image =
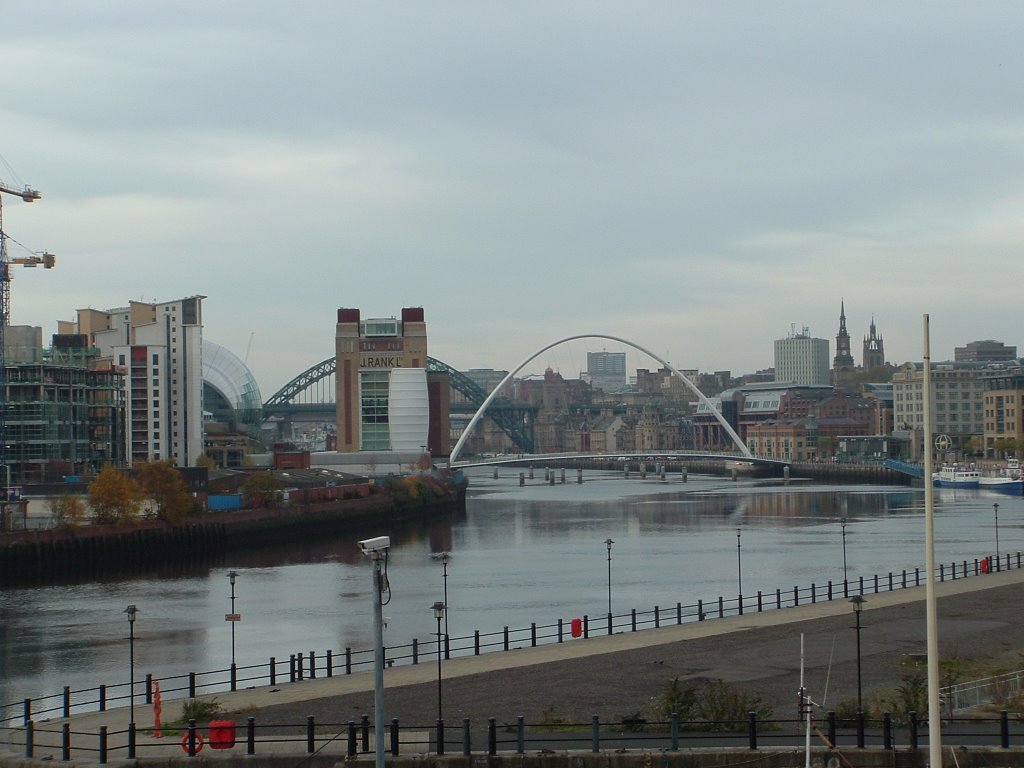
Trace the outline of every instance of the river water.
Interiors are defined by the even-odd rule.
[[[443,565],[432,553],[451,551],[447,570],[448,630],[452,638],[581,616],[603,617],[608,608],[607,538],[613,539],[610,573],[615,614],[735,597],[741,580],[745,595],[843,580],[844,557],[842,518],[846,518],[845,553],[849,579],[924,565],[923,489],[772,482],[690,475],[687,482],[588,471],[581,486],[568,471],[566,484],[545,485],[542,472],[521,489],[517,470],[502,469],[497,481],[484,469],[471,471],[466,516],[411,531],[393,533],[388,568],[391,598],[386,608],[385,645],[432,641],[437,628],[431,605],[444,597]],[[223,564],[186,573],[74,585],[0,590],[0,705],[76,688],[127,683],[129,663],[127,604],[138,606],[134,645],[136,679],[227,668],[231,659],[229,570],[236,570],[236,660],[241,667],[300,652],[372,647],[372,569],[353,541],[318,541],[229,557]],[[1001,553],[1022,549],[1023,499],[978,491],[936,491],[936,554],[939,562],[960,561],[994,553],[997,530]],[[998,530],[992,503],[1000,503]]]

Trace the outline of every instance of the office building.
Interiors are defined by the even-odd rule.
[[[916,461],[921,455],[925,445],[931,445],[934,436],[943,434],[949,436],[957,449],[964,449],[966,439],[973,437],[981,439],[984,433],[984,395],[986,370],[992,370],[987,363],[946,361],[932,364],[933,406],[933,435],[925,440],[924,430],[923,363],[908,362],[899,367],[893,375],[893,430],[915,434],[912,456]]]
[[[956,362],[1008,362],[1017,360],[1017,350],[1015,346],[1006,346],[1004,343],[992,340],[972,341],[965,346],[955,348],[954,356]]]
[[[808,332],[805,326],[800,334],[793,329],[787,338],[775,340],[775,382],[805,385],[831,385],[829,363],[829,345],[827,340],[811,337]]]
[[[1002,458],[1006,456],[1020,456],[1018,447],[1024,438],[1024,368],[1015,366],[999,371],[993,371],[986,376],[983,394],[984,442],[984,455],[988,458]]]
[[[601,352],[587,352],[587,372],[589,382],[594,389],[599,389],[607,393],[619,392],[627,387],[626,363],[626,356],[624,352]]]

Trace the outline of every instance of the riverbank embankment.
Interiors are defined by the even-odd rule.
[[[358,536],[371,531],[375,534],[465,511],[466,486],[452,483],[413,498],[381,493],[366,497],[319,503],[277,505],[263,508],[207,513],[191,518],[182,526],[151,519],[127,526],[97,525],[0,534],[0,588],[72,582],[217,563],[226,553],[275,544],[282,544],[318,536]]]

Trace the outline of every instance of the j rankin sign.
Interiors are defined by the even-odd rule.
[[[398,355],[362,355],[360,358],[360,369],[388,369],[404,367],[404,362],[402,356]]]

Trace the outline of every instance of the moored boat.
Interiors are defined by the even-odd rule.
[[[940,487],[967,488],[974,488],[979,487],[981,474],[973,466],[969,468],[959,464],[943,465],[938,472],[933,473],[933,483]]]
[[[1007,460],[1007,465],[992,473],[987,473],[980,476],[979,481],[980,487],[987,490],[995,490],[1014,493],[1024,493],[1024,472],[1018,459],[1012,458]]]

